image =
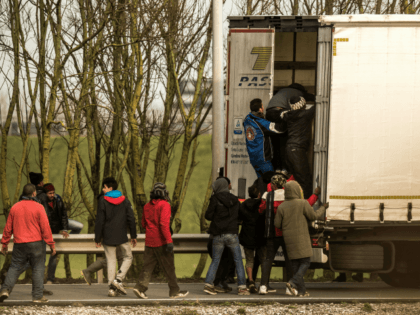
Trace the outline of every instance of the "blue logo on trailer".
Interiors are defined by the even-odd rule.
[[[241,135],[243,133],[242,130],[234,130],[234,134],[239,135]]]

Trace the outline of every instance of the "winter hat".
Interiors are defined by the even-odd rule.
[[[271,179],[271,184],[275,185],[278,189],[282,188],[287,182],[286,178],[282,175],[280,174],[276,174],[278,175],[274,175]]]
[[[304,109],[306,106],[306,101],[303,97],[299,97],[299,101],[298,98],[298,97],[294,98],[291,98],[289,102],[289,104],[291,108],[291,110],[297,110]]]
[[[30,183],[36,186],[43,181],[44,178],[42,174],[41,173],[37,173],[31,172],[29,173]]]
[[[45,191],[46,192],[55,191],[55,188],[52,183],[48,183],[43,186],[43,187]]]
[[[167,188],[165,184],[160,182],[158,182],[154,184],[153,189],[151,192],[151,195],[157,196],[170,202],[171,200],[169,196],[169,193],[166,188]]]
[[[229,184],[226,178],[218,178],[212,185],[214,195],[215,194],[223,192],[229,192]]]

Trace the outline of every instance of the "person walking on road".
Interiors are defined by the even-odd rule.
[[[308,227],[308,221],[312,221],[324,219],[326,210],[329,204],[324,204],[315,212],[306,200],[303,199],[303,193],[299,184],[295,181],[289,181],[284,187],[285,200],[278,208],[274,221],[275,227],[282,230],[287,253],[291,263],[293,271],[293,276],[286,284],[287,287],[294,296],[310,296],[306,289],[303,277],[310,265],[310,258],[313,254]]]
[[[113,297],[117,296],[121,294],[126,295],[127,293],[122,282],[132,263],[133,258],[130,243],[134,248],[137,243],[136,224],[133,210],[130,202],[118,189],[118,182],[112,177],[108,177],[103,180],[102,189],[104,196],[99,199],[95,227],[95,241],[97,249],[103,245],[107,262],[108,278],[109,289],[108,296]],[[116,253],[118,247],[122,254],[122,263],[116,276]],[[128,241],[127,230],[130,231],[131,242]]]
[[[12,207],[8,216],[1,241],[2,245],[1,253],[6,256],[8,249],[8,245],[13,234],[14,242],[11,264],[0,292],[0,303],[8,298],[22,271],[29,263],[32,269],[32,292],[33,302],[38,303],[49,302],[43,295],[44,284],[43,284],[45,265],[45,257],[46,253],[45,246],[45,242],[51,249],[51,257],[56,255],[55,247],[49,222],[43,206],[37,202],[35,198],[37,193],[35,185],[31,184],[26,184],[23,189],[23,200],[18,202]]]
[[[61,234],[64,238],[68,238],[69,236],[68,230],[72,230],[70,234],[79,234],[82,228],[83,228],[83,224],[77,221],[68,219],[67,211],[65,207],[62,199],[59,195],[55,193],[55,186],[51,183],[46,183],[43,188],[45,195],[38,199],[44,207],[48,217],[50,226],[53,234]],[[47,284],[52,284],[55,280],[55,274],[57,266],[58,260],[57,254],[54,256],[50,256],[47,273]]]
[[[145,293],[148,289],[152,274],[156,264],[159,264],[168,279],[169,293],[170,298],[181,298],[188,295],[189,291],[181,291],[178,285],[175,271],[174,254],[174,246],[170,231],[171,208],[169,194],[165,184],[159,182],[154,184],[153,189],[150,194],[150,201],[143,208],[142,226],[145,230],[146,237],[145,242],[144,262],[142,271],[135,287],[133,291],[138,298],[144,299],[148,298]]]
[[[265,119],[264,111],[264,107],[261,99],[255,99],[250,102],[250,108],[251,112],[247,115],[243,123],[245,134],[247,150],[250,160],[250,162],[254,169],[258,177],[261,177],[265,172],[274,171],[271,161],[273,157],[271,141],[269,135],[274,134],[278,134],[286,132],[286,123],[273,123]]]
[[[204,217],[211,222],[208,232],[213,236],[213,250],[212,261],[207,273],[205,281],[204,292],[213,295],[218,294],[214,287],[214,282],[222,254],[226,246],[232,251],[235,264],[238,281],[238,295],[248,295],[250,294],[246,287],[246,283],[244,267],[242,261],[242,256],[238,236],[238,220],[240,203],[237,197],[229,192],[229,185],[227,180],[223,178],[218,178],[213,184],[213,193],[207,210]]]

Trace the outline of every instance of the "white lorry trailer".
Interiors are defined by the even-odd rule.
[[[316,96],[316,112],[310,158],[314,181],[318,180],[322,189],[321,202],[329,202],[325,225],[317,236],[329,242],[328,265],[333,271],[377,272],[386,283],[396,286],[420,286],[420,269],[418,265],[420,257],[420,99],[420,34],[420,15],[338,15],[334,16],[253,16],[229,17],[226,123],[225,147],[226,151],[225,172],[234,184],[234,192],[241,198],[247,198],[246,189],[257,177],[249,161],[242,122],[249,111],[250,100],[260,98],[265,106],[278,90],[293,83],[300,83]]]

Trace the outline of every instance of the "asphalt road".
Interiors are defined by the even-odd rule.
[[[306,298],[292,297],[285,295],[285,283],[275,283],[269,284],[278,291],[264,295],[253,294],[249,296],[237,296],[236,291],[236,286],[232,285],[233,291],[229,293],[219,294],[212,296],[203,292],[203,284],[180,284],[181,290],[189,290],[189,295],[183,299],[170,299],[167,284],[151,284],[147,292],[148,300],[138,299],[130,288],[132,284],[127,288],[128,295],[113,298],[107,297],[108,289],[107,284],[94,284],[90,287],[86,284],[70,284],[46,285],[45,288],[54,292],[53,296],[48,296],[50,305],[98,305],[138,305],[145,304],[178,305],[188,305],[195,302],[202,303],[216,303],[233,302],[252,303],[269,302],[292,303],[322,303],[359,302],[420,302],[420,289],[408,289],[391,287],[381,282],[376,283],[307,283],[307,289],[311,296]],[[21,305],[32,304],[31,285],[16,285],[9,298],[2,303],[5,305]]]

